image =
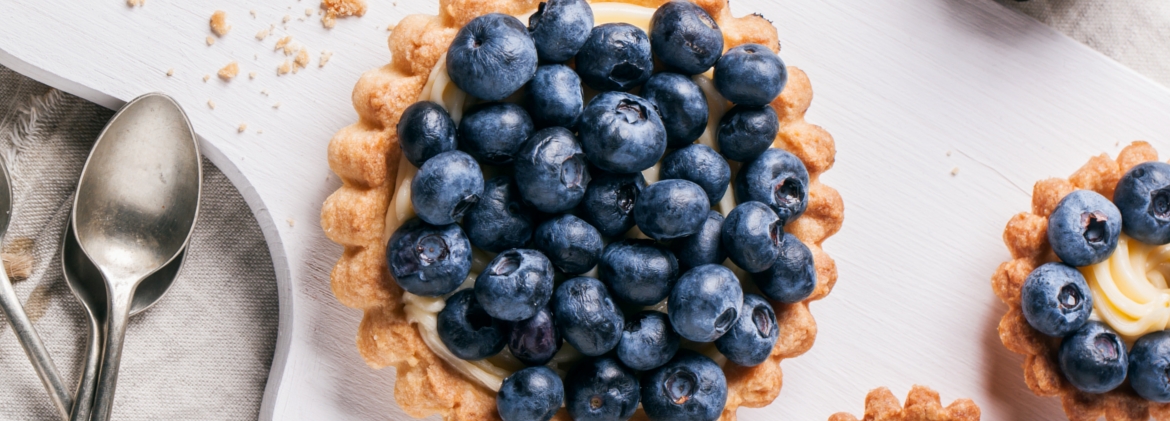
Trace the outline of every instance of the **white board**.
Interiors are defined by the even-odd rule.
[[[974,398],[988,420],[1064,419],[1057,399],[1034,397],[1024,386],[1020,358],[1001,346],[995,328],[1005,308],[992,293],[989,280],[997,265],[1008,258],[1000,233],[1011,215],[1029,208],[1031,184],[1038,179],[1068,175],[1096,153],[1116,153],[1129,140],[1146,139],[1170,157],[1170,91],[1036,22],[987,0],[832,0],[816,1],[737,0],[731,7],[737,15],[759,11],[776,23],[783,45],[782,58],[808,72],[816,95],[807,119],[827,128],[837,140],[837,163],[822,179],[840,191],[847,209],[843,230],[824,245],[838,262],[840,278],[832,294],[811,307],[820,331],[812,351],[784,363],[784,391],[768,408],[740,410],[741,419],[825,419],[837,410],[860,414],[867,390],[888,385],[901,399],[916,382],[940,390],[945,404],[958,397]],[[328,272],[341,249],[324,238],[318,224],[319,204],[339,185],[326,166],[325,148],[333,132],[355,120],[349,93],[361,72],[388,62],[386,26],[411,13],[436,13],[436,1],[373,1],[366,17],[339,20],[336,29],[324,30],[315,16],[299,21],[316,1],[279,0],[262,3],[150,0],[141,8],[127,8],[122,1],[0,0],[0,64],[111,108],[146,91],[163,91],[179,99],[204,141],[204,152],[236,183],[255,212],[269,242],[280,287],[281,316],[278,349],[262,412],[263,420],[408,419],[392,402],[393,372],[368,370],[353,346],[360,312],[339,305],[328,288]],[[276,66],[286,58],[272,46],[286,32],[311,50],[314,63],[297,74],[277,77]],[[208,18],[216,8],[227,11],[234,30],[208,47]],[[232,60],[240,62],[241,75],[227,84],[215,78],[215,71]],[[323,69],[315,64],[322,48],[336,53]],[[262,43],[253,36],[274,22],[278,29]]]

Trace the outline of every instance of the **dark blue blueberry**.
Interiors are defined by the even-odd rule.
[[[565,381],[565,406],[574,421],[620,421],[629,419],[638,407],[639,401],[639,380],[631,370],[621,365],[619,361],[611,357],[601,357],[581,361],[567,375]]]
[[[700,144],[693,144],[666,155],[661,164],[660,179],[678,179],[687,180],[697,184],[704,190],[712,206],[718,203],[723,197],[730,184],[731,176],[730,168],[726,160],[710,147]]]
[[[1062,337],[1074,332],[1086,323],[1093,308],[1092,296],[1086,281],[1082,274],[1073,267],[1060,263],[1053,262],[1042,265],[1031,272],[1026,279],[1021,292],[1021,306],[1023,314],[1033,328],[1049,336]]]
[[[737,105],[721,117],[717,138],[721,153],[730,160],[742,162],[747,162],[753,160],[766,150],[772,146],[779,130],[779,121],[777,115],[771,106],[765,106],[761,107]]]
[[[726,378],[721,368],[709,358],[690,350],[680,350],[676,356],[666,364],[644,375],[641,390],[642,404],[648,418],[653,421],[713,421],[719,419],[727,400],[727,385]]]
[[[520,192],[524,199],[539,211],[549,213],[558,213],[575,207],[581,200],[591,179],[581,146],[572,132],[562,127],[552,127],[538,131],[523,144],[515,160],[515,176]]]
[[[553,313],[550,306],[544,306],[533,317],[512,323],[510,327],[507,345],[510,352],[519,360],[527,366],[539,366],[548,363],[560,349],[562,344],[562,339],[556,327]]]
[[[458,31],[447,52],[446,59],[447,73],[453,83],[471,96],[488,101],[496,101],[504,99],[520,88],[531,79],[537,68],[537,52],[532,38],[521,21],[512,16],[499,13],[490,13],[475,18]]]
[[[790,304],[802,301],[809,297],[816,288],[816,269],[811,251],[796,237],[789,233],[783,233],[779,246],[779,252],[775,261],[770,268],[758,273],[753,274],[753,280],[764,295],[773,300]]]
[[[1049,217],[1048,226],[1048,239],[1055,254],[1066,264],[1078,267],[1091,265],[1107,260],[1116,248],[1121,231],[1122,217],[1117,207],[1102,195],[1089,190],[1077,190],[1063,198]]]
[[[781,244],[784,238],[783,223],[769,207],[759,202],[752,201],[741,203],[730,212],[722,224],[721,241],[731,261],[749,273],[759,273],[768,270],[777,260],[781,251]]]
[[[743,166],[736,177],[735,192],[737,202],[758,201],[770,206],[785,225],[801,216],[807,208],[809,175],[803,162],[794,155],[781,149],[771,148],[766,150],[755,159]]]
[[[498,412],[503,421],[549,421],[560,408],[564,400],[564,387],[561,379],[557,374],[547,367],[540,366],[526,368],[518,371],[504,379],[496,397]]]
[[[1113,201],[1119,210],[1122,217],[1122,229],[1128,235],[1146,244],[1159,245],[1170,243],[1170,164],[1153,161],[1143,163],[1133,167],[1118,182],[1114,195]]]
[[[664,247],[648,240],[636,240],[628,239],[613,242],[606,246],[599,265],[599,276],[611,289],[615,297],[624,302],[644,306],[653,305],[665,299],[670,293],[679,275],[678,262],[674,255]]]
[[[616,354],[623,364],[632,369],[642,371],[648,370],[661,366],[670,360],[678,350],[680,345],[680,337],[672,328],[666,315],[657,311],[648,310],[639,313],[627,321],[617,348]]]
[[[465,212],[479,201],[484,191],[484,183],[483,174],[479,165],[470,155],[460,151],[448,151],[435,156],[424,163],[411,182],[411,203],[419,218],[431,224],[438,225],[452,224],[462,218]]]
[[[392,274],[399,285],[406,291],[416,295],[427,296],[439,296],[452,292],[462,284],[471,270],[471,245],[459,225],[432,226],[416,218],[408,221],[397,229],[391,237],[387,246],[387,262]]]
[[[550,301],[553,290],[553,269],[548,259],[538,251],[525,249],[512,249],[499,254],[493,259],[476,279],[474,289],[478,300],[487,312],[494,318],[509,321],[518,321],[531,318]]]
[[[532,238],[534,225],[532,211],[523,202],[515,182],[511,176],[496,176],[486,181],[483,194],[479,202],[468,210],[463,219],[463,226],[472,245],[489,252],[498,253],[508,249],[525,247]]]
[[[474,361],[492,356],[500,352],[505,345],[506,329],[504,323],[489,316],[477,301],[473,290],[465,289],[459,291],[447,298],[445,306],[437,315],[437,332],[440,339],[452,354],[461,359]]]
[[[569,280],[557,287],[554,298],[554,307],[555,321],[565,341],[587,356],[596,356],[611,351],[620,340],[624,322],[623,313],[615,305],[604,284],[596,279],[585,277],[578,277]]]
[[[707,71],[719,60],[723,50],[723,35],[718,25],[706,11],[697,5],[688,1],[670,1],[659,7],[651,17],[651,42],[654,55],[670,68],[688,74],[698,74]]]
[[[577,275],[588,271],[597,265],[604,247],[601,235],[596,228],[576,216],[568,214],[563,214],[544,222],[537,228],[534,239],[534,247],[543,252],[559,270],[570,275]]]
[[[572,128],[576,126],[584,107],[581,81],[577,73],[567,66],[559,64],[539,66],[526,92],[528,107],[532,118],[538,127],[558,126]]]
[[[477,105],[464,115],[458,127],[459,142],[463,150],[486,163],[494,165],[501,165],[511,163],[518,149],[534,132],[533,122],[525,110],[517,104],[494,102]]]
[[[783,90],[787,82],[788,75],[786,66],[780,58],[768,48],[759,44],[743,44],[727,51],[715,65],[714,79],[715,87],[725,99],[739,105],[762,106],[771,103]]]
[[[1170,402],[1170,331],[1163,330],[1144,335],[1135,342],[1130,352],[1128,372],[1131,386],[1142,398],[1161,403]]]
[[[743,303],[743,293],[740,282],[731,270],[721,265],[710,264],[696,267],[684,273],[671,293],[668,302],[668,314],[675,329],[682,337],[695,342],[712,342],[732,328],[739,317],[739,311]]]
[[[599,91],[626,91],[644,83],[651,75],[653,68],[650,42],[645,32],[638,27],[625,23],[607,23],[593,28],[591,34],[576,56],[576,69],[586,85]]]
[[[667,145],[671,148],[680,148],[692,143],[700,137],[708,124],[709,110],[705,93],[689,77],[676,73],[663,72],[653,75],[643,86],[640,95],[656,107],[662,119],[667,135]]]
[[[1102,322],[1089,321],[1073,334],[1064,338],[1060,347],[1058,357],[1060,367],[1066,379],[1078,390],[1089,393],[1104,393],[1114,389],[1124,382],[1127,374],[1128,360],[1125,346],[1118,334]]]
[[[642,191],[647,185],[641,173],[622,174],[602,173],[590,183],[583,199],[580,204],[579,216],[598,229],[603,236],[612,237],[620,235],[626,232],[634,226],[633,210],[636,202]]]
[[[662,157],[666,147],[666,136],[663,124],[652,104],[642,98],[622,92],[605,92],[593,98],[584,109],[579,126],[582,146],[590,162],[602,170],[615,173],[630,173],[642,171],[654,165]]]
[[[456,149],[456,128],[454,123],[446,110],[436,103],[428,101],[421,101],[413,104],[404,111],[397,125],[397,132],[402,150],[408,161],[417,167],[421,167],[425,161],[438,154]]]
[[[644,234],[656,240],[666,240],[684,237],[696,234],[701,228],[710,209],[708,196],[700,186],[688,180],[671,179],[657,182],[644,189],[635,204],[634,213],[635,222]]]
[[[572,58],[585,43],[589,37],[594,26],[594,17],[590,5],[584,0],[549,0],[540,3],[537,11],[529,19],[528,29],[532,36],[539,59],[543,62],[563,62]]]
[[[766,361],[771,354],[778,338],[779,329],[773,308],[763,297],[755,294],[745,294],[741,311],[741,316],[729,331],[715,341],[716,348],[732,362],[741,366],[756,366]]]
[[[726,253],[721,245],[722,225],[725,219],[719,212],[711,210],[699,231],[694,235],[678,239],[672,243],[672,249],[679,261],[680,267],[684,270],[707,264],[721,264],[726,258]]]

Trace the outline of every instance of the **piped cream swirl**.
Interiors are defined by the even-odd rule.
[[[1129,343],[1145,334],[1170,328],[1170,287],[1167,283],[1167,278],[1170,273],[1170,245],[1155,246],[1148,245],[1123,234],[1119,238],[1117,248],[1109,259],[1097,264],[1079,268],[1089,284],[1093,300],[1094,315],[1114,329]]]

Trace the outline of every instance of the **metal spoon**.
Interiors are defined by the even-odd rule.
[[[107,304],[105,284],[100,272],[84,253],[77,242],[71,222],[67,222],[66,230],[62,240],[61,260],[64,277],[71,291],[82,305],[87,315],[90,335],[82,374],[75,397],[71,416],[73,421],[86,421],[90,419],[97,376],[103,341],[102,329],[106,322],[106,310]],[[165,293],[174,280],[182,265],[184,251],[163,268],[144,279],[135,292],[130,311],[130,317],[139,314],[155,304]]]
[[[72,399],[65,387],[44,345],[24,310],[0,261],[0,305],[21,344],[58,411],[66,419],[72,405]],[[0,179],[0,237],[1,240],[8,229],[13,205],[11,186],[8,170],[0,159],[0,171],[3,175]]]
[[[163,94],[147,94],[130,102],[115,115],[99,137],[82,172],[75,199],[72,220],[79,245],[103,275],[108,298],[105,343],[94,401],[93,420],[104,421],[110,418],[127,322],[135,290],[144,279],[173,261],[186,246],[197,218],[202,179],[201,158],[197,142],[187,117],[175,101]]]

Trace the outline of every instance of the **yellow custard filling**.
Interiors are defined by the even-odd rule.
[[[437,334],[437,313],[444,308],[446,297],[422,297],[404,291],[403,298],[407,319],[418,327],[422,339],[433,352],[463,375],[494,391],[498,391],[503,379],[512,373],[524,367],[506,348],[498,355],[477,361],[462,360],[450,353]],[[430,74],[418,100],[435,102],[447,110],[454,122],[458,124],[465,110],[475,105],[468,95],[453,84],[448,77],[444,59],[440,59]],[[387,242],[398,227],[416,215],[411,202],[411,183],[418,169],[403,156],[400,160],[396,179],[398,184],[386,214],[383,242]],[[649,32],[649,23],[655,9],[622,3],[591,3],[596,25],[620,22],[629,23]],[[710,72],[693,76],[692,80],[703,90],[709,105],[709,121],[706,129],[697,142],[718,150],[715,137],[720,119],[731,106],[716,90]],[[582,358],[581,354],[566,342],[548,365],[563,377],[569,364]],[[495,255],[474,247],[471,271],[459,289],[471,288],[476,278]],[[727,360],[710,344],[684,344],[684,347],[700,351],[722,366]],[[713,209],[726,216],[735,206],[734,193],[730,185],[721,201]],[[642,172],[648,184],[659,180],[660,163]],[[748,282],[750,275],[727,260],[725,265],[731,268],[743,282]],[[635,227],[625,236],[647,238]],[[666,307],[664,302],[648,307],[665,313]],[[597,278],[597,267],[582,275]],[[531,12],[517,17],[525,23]],[[733,163],[733,172],[739,168]]]
[[[1170,328],[1170,287],[1167,283],[1167,278],[1170,273],[1170,245],[1153,246],[1145,244],[1122,233],[1119,239],[1117,248],[1109,259],[1097,264],[1079,268],[1089,284],[1093,299],[1093,315],[1106,323],[1120,334],[1126,341],[1131,343],[1144,334]]]

